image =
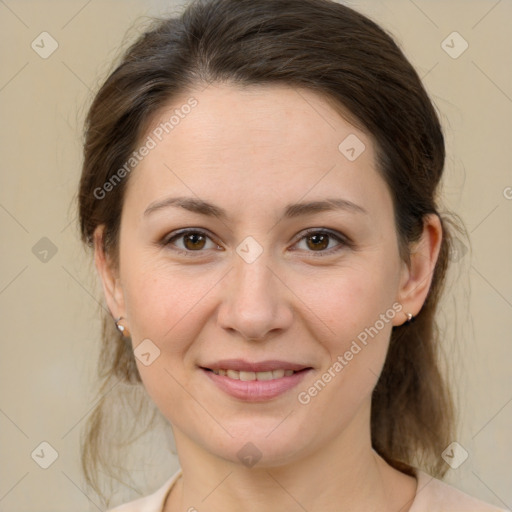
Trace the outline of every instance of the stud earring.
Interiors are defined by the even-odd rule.
[[[410,313],[405,314],[407,315],[407,319],[405,323],[405,324],[409,324],[416,318]]]
[[[124,319],[124,317],[120,317],[114,320],[116,328],[117,328],[120,333],[124,336],[128,337],[130,336],[129,331],[126,327],[121,324],[120,325],[120,321]]]

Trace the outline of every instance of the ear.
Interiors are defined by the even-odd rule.
[[[115,319],[125,315],[125,307],[123,291],[118,274],[118,270],[112,262],[112,258],[108,257],[104,250],[104,225],[100,225],[95,229],[93,237],[94,247],[94,260],[97,271],[101,281],[104,294],[108,308]]]
[[[420,239],[411,247],[410,264],[403,263],[403,266],[397,300],[403,307],[404,316],[399,315],[395,317],[394,325],[402,325],[407,318],[407,314],[410,313],[415,316],[419,313],[426,299],[431,285],[436,264],[440,250],[443,235],[441,221],[437,214],[429,214],[424,217],[423,231]]]

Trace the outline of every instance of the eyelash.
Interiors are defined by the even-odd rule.
[[[306,251],[313,253],[313,257],[325,257],[337,252],[344,247],[353,248],[354,243],[347,237],[341,234],[327,229],[313,228],[305,231],[301,238],[300,237],[294,245],[295,245],[310,236],[315,234],[326,235],[340,243],[339,245],[330,249],[318,251]],[[207,232],[200,229],[184,229],[167,237],[162,240],[161,245],[165,247],[172,245],[172,242],[185,236],[191,234],[198,234],[206,237],[215,243],[211,236]],[[194,253],[201,253],[205,251],[204,249],[195,251],[180,249],[173,246],[172,250],[189,257],[195,257]]]

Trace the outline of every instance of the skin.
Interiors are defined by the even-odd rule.
[[[395,470],[372,450],[370,431],[371,394],[381,372],[387,352],[392,326],[404,324],[407,313],[418,314],[427,296],[443,233],[436,215],[426,217],[422,239],[412,247],[409,266],[400,259],[391,196],[375,165],[375,147],[371,136],[354,127],[316,93],[279,86],[241,87],[229,84],[214,84],[179,97],[156,115],[148,133],[193,95],[199,103],[132,171],[127,186],[121,222],[118,268],[101,250],[102,225],[95,232],[95,260],[109,308],[115,318],[121,315],[136,347],[147,338],[160,349],[160,356],[149,366],[136,362],[148,393],[171,424],[183,473],[166,501],[165,512],[181,510],[312,511],[364,511],[408,511],[416,491],[416,479]],[[268,401],[251,403],[231,397],[213,385],[198,365],[225,358],[240,358],[251,361],[281,359],[314,367],[298,387]],[[306,406],[298,402],[297,393],[308,389],[351,345],[357,336],[397,303],[403,307]],[[287,203],[341,197],[366,209],[365,214],[345,209],[279,220]],[[171,206],[143,215],[148,205],[171,196],[199,197],[225,209],[229,217],[221,220]],[[330,238],[328,247],[317,248],[303,232],[309,228],[326,228],[351,238],[352,247]],[[158,242],[181,228],[199,228],[212,235],[202,244],[179,238],[165,247]],[[349,161],[337,148],[349,134],[355,134],[367,147],[355,161]],[[247,236],[253,236],[264,252],[249,264],[235,250]],[[253,468],[243,466],[236,453],[249,441],[261,451],[261,458]],[[173,249],[189,250],[190,256],[181,255]]]

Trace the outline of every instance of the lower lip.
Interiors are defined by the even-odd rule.
[[[234,397],[242,400],[255,402],[269,400],[276,397],[290,390],[299,384],[310,371],[312,369],[306,369],[295,373],[290,376],[285,376],[281,378],[272,380],[262,381],[255,380],[251,381],[243,381],[230,378],[226,376],[218,375],[209,370],[201,369],[222,391]]]

